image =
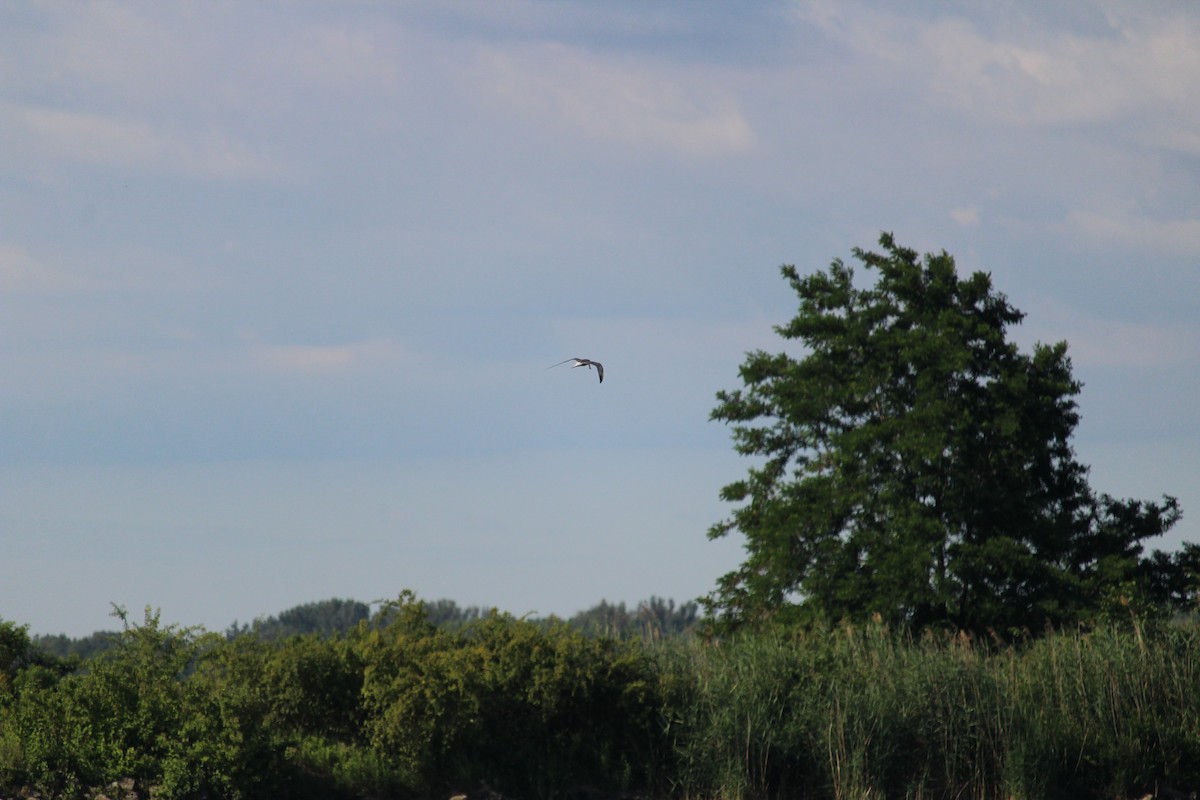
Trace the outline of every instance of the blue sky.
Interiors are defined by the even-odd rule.
[[[1097,489],[1121,497],[1179,496],[1186,516],[1161,547],[1200,534],[1200,11],[1187,2],[954,3],[316,2],[46,2],[0,6],[0,618],[74,636],[113,626],[109,604],[161,608],[164,620],[215,629],[325,597],[388,598],[402,590],[520,613],[567,615],[601,601],[696,598],[742,560],[739,541],[707,542],[706,529],[729,513],[716,494],[746,471],[722,426],[708,421],[716,390],[735,388],[744,351],[783,346],[770,330],[796,310],[779,264],[817,271],[889,230],[906,246],[954,253],[963,272],[982,269],[1028,318],[1012,335],[1024,346],[1067,339],[1082,390],[1076,448]],[[604,362],[606,382],[583,370],[544,368],[572,355]]]

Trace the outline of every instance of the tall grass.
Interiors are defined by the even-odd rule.
[[[967,798],[1140,797],[1165,790],[1200,787],[1200,648],[1194,631],[1165,630],[1149,639],[1112,629],[1089,633],[1058,633],[1016,649],[964,638],[927,636],[914,640],[877,626],[802,634],[761,634],[715,644],[695,642],[662,649],[662,673],[691,684],[680,694],[669,729],[677,751],[677,795],[752,800],[771,798]]]
[[[1013,741],[1012,775],[1027,796],[1058,797],[1091,796],[1124,797],[1158,793],[1163,788],[1195,790],[1200,784],[1200,651],[1195,630],[1168,629],[1146,641],[1139,635],[1106,629],[1087,635],[1051,636],[1032,644],[1012,670],[1009,681],[1022,713],[1017,721],[1021,727]]]

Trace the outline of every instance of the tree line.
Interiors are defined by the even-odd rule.
[[[641,636],[653,638],[686,634],[696,629],[700,622],[699,605],[695,600],[678,604],[673,600],[652,596],[629,608],[624,602],[614,603],[604,600],[563,620],[554,615],[534,622],[547,626],[561,623],[589,634],[621,638]],[[371,604],[341,597],[297,605],[274,615],[257,618],[249,623],[234,622],[223,632],[227,639],[248,636],[271,640],[310,635],[324,637],[345,634],[360,624],[372,621]],[[54,658],[87,660],[115,646],[120,634],[114,631],[99,631],[84,637],[71,637],[61,634],[31,636],[31,643],[36,650]],[[496,609],[477,606],[461,606],[454,600],[446,598],[425,602],[425,612],[430,623],[438,627],[456,629],[501,612]]]

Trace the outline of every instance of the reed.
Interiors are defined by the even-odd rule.
[[[678,796],[757,800],[769,798],[970,798],[1135,797],[1200,785],[1200,649],[1195,631],[1165,629],[1147,638],[1140,632],[1106,629],[1085,633],[1054,633],[1022,646],[1002,646],[965,637],[927,635],[916,639],[873,625],[800,634],[764,633],[715,644],[695,642],[664,648],[662,674],[690,673],[693,686],[672,719]]]
[[[1011,692],[1021,712],[1013,739],[1013,776],[1028,796],[1137,796],[1200,786],[1200,650],[1195,629],[1165,628],[1147,639],[1141,633],[1104,629],[1089,634],[1049,635],[1030,646],[1010,675]]]

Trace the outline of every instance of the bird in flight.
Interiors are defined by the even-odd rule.
[[[573,361],[574,363],[572,368],[583,367],[590,368],[594,366],[598,372],[599,380],[602,384],[604,375],[603,365],[596,361],[584,358],[570,358],[549,367],[545,368],[548,369]]]

